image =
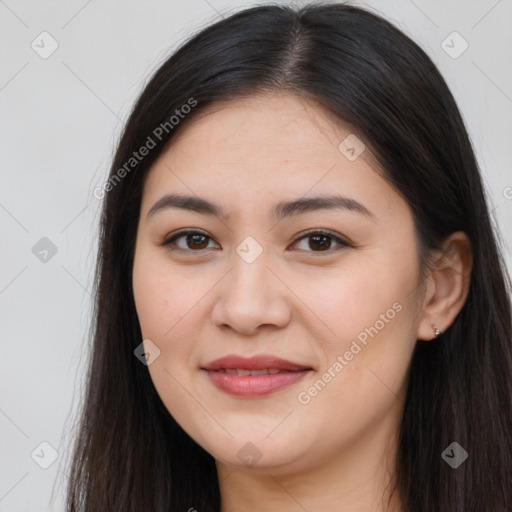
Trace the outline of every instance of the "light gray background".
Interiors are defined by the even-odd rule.
[[[99,203],[92,191],[105,180],[117,137],[137,93],[162,60],[194,31],[245,6],[264,2],[210,0],[170,1],[70,1],[0,0],[0,124],[1,156],[0,220],[2,236],[0,278],[1,352],[0,367],[0,512],[63,510],[64,467],[72,442],[74,417],[82,390],[91,302],[90,291],[95,260]],[[461,108],[477,152],[495,218],[508,247],[512,246],[512,183],[510,137],[512,132],[512,0],[400,0],[377,0],[364,3],[397,24],[426,50],[443,73]],[[467,50],[455,60],[444,51],[441,43],[455,30],[470,44]],[[58,49],[45,60],[30,47],[45,30],[58,42]],[[46,262],[40,261],[31,249],[42,237],[48,237],[59,251]],[[50,461],[51,449],[41,443],[48,442],[59,454],[49,469],[42,469],[31,457],[40,462]],[[506,248],[507,266],[512,269],[512,257]],[[447,42],[457,50],[461,41]]]

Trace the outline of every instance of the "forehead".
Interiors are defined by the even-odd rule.
[[[193,117],[183,130],[179,131],[171,142],[170,148],[180,145],[182,150],[190,150],[195,142],[200,141],[207,144],[206,149],[229,150],[235,152],[250,152],[255,154],[259,151],[269,151],[278,158],[280,152],[288,152],[291,148],[298,158],[307,151],[309,157],[314,159],[319,153],[313,149],[320,143],[332,145],[335,150],[340,142],[351,132],[350,128],[317,102],[309,98],[283,93],[277,93],[245,97],[229,101],[219,102],[209,106],[203,111]]]
[[[253,203],[277,202],[285,196],[291,198],[302,197],[310,192],[315,195],[335,192],[366,198],[367,204],[385,201],[389,204],[389,197],[395,193],[381,176],[370,151],[365,148],[357,159],[351,161],[340,148],[342,141],[355,136],[348,127],[317,103],[311,100],[296,96],[275,94],[250,97],[214,104],[191,119],[177,133],[149,170],[144,189],[145,202],[156,201],[164,192],[179,191],[212,198],[221,195],[229,198],[234,208],[238,199],[245,209],[250,209]]]

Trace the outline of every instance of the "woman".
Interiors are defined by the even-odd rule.
[[[339,4],[300,7],[265,6],[247,9],[202,30],[179,49],[156,72],[138,99],[121,137],[108,182],[100,189],[104,201],[96,282],[95,330],[86,397],[70,475],[67,511],[210,511],[301,510],[498,512],[512,509],[512,385],[512,348],[510,286],[494,232],[473,150],[455,101],[435,66],[415,43],[383,19],[360,8]]]

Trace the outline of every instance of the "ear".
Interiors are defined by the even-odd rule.
[[[432,266],[427,279],[423,304],[421,310],[417,333],[417,338],[423,340],[430,340],[435,338],[434,327],[436,327],[442,332],[446,331],[453,322],[465,303],[469,290],[469,286],[473,262],[471,243],[466,233],[459,231],[453,233],[444,240],[442,250],[438,258]]]

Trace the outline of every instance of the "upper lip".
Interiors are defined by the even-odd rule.
[[[292,371],[311,370],[312,368],[308,366],[295,363],[272,355],[260,354],[248,358],[236,355],[228,355],[213,361],[202,367],[203,369],[211,371],[226,369],[237,369],[254,370],[275,369]]]

